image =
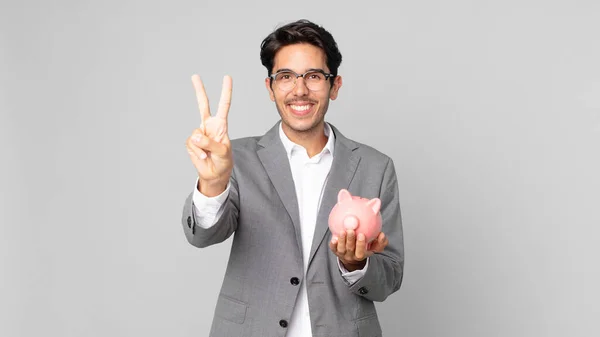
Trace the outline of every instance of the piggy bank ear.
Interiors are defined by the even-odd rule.
[[[375,214],[379,213],[381,205],[381,202],[379,198],[376,198],[369,200],[366,205],[370,208],[372,209]]]
[[[352,198],[352,197],[349,191],[345,189],[341,189],[338,194],[338,203],[340,203],[346,200],[351,200]]]

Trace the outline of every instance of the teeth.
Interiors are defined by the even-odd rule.
[[[299,106],[295,105],[290,105],[292,109],[299,111],[305,111],[309,109],[310,107],[310,105]]]

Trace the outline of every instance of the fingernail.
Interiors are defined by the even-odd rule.
[[[200,140],[200,136],[195,136],[192,138],[193,142],[198,143]]]
[[[358,236],[358,240],[360,241],[364,241],[365,239],[365,235],[362,233],[361,232]]]
[[[204,153],[201,153],[200,156],[201,159],[204,159],[208,156]]]

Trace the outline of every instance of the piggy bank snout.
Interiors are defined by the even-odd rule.
[[[346,230],[354,230],[358,227],[359,223],[359,219],[356,216],[352,215],[347,215],[343,220],[343,224]]]

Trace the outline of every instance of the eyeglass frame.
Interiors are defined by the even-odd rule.
[[[300,74],[299,74],[292,70],[288,69],[282,69],[268,76],[271,80],[271,84],[275,82],[276,82],[275,78],[278,74],[286,72],[292,73],[296,76],[294,78],[294,82],[293,86],[287,91],[291,90],[296,87],[298,77],[302,77],[304,79],[307,74],[312,72],[316,72],[320,73],[325,76],[326,81],[337,76],[331,73],[326,73],[324,70],[320,69],[310,69],[305,72],[306,73]],[[307,87],[310,91],[315,91],[311,89]]]

